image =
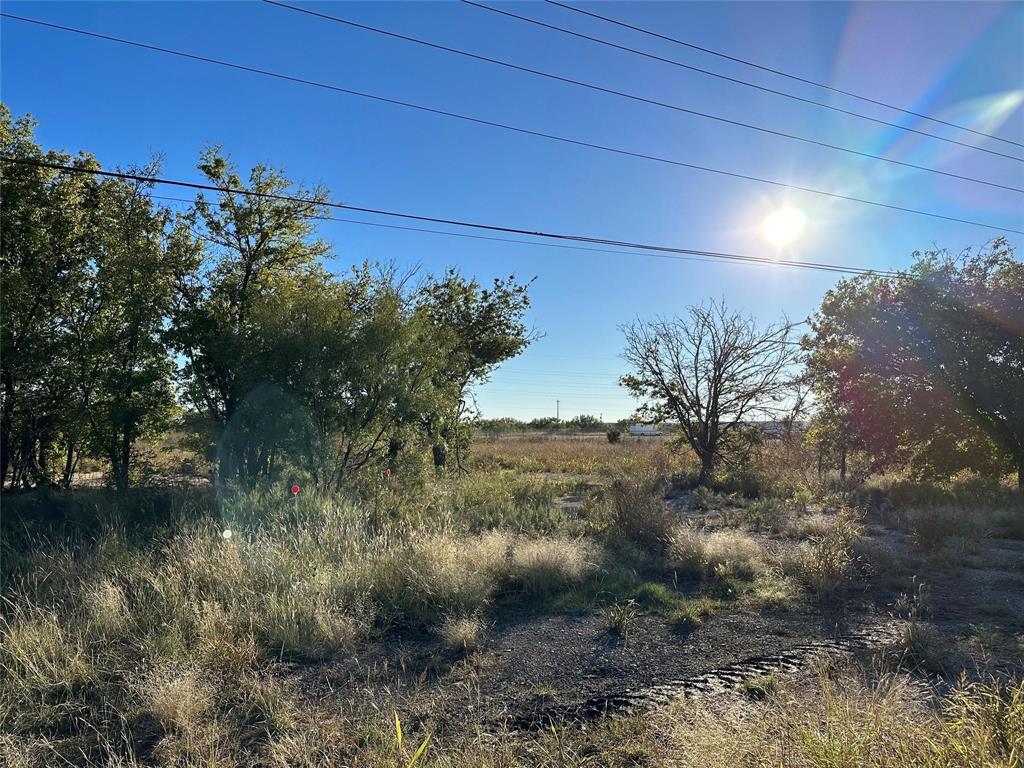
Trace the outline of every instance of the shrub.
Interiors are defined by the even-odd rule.
[[[618,429],[609,429],[606,433],[608,443],[613,444],[620,443],[622,435],[622,431]]]
[[[800,488],[790,498],[788,502],[790,506],[797,515],[802,516],[807,514],[809,506],[813,500],[813,495],[811,491],[805,488]]]
[[[944,507],[919,508],[908,511],[906,515],[906,527],[915,546],[924,551],[935,551],[943,547],[953,539],[960,539],[966,541],[976,541],[984,535],[983,524],[976,512],[970,512],[961,507]]]
[[[705,486],[697,486],[691,493],[689,501],[689,509],[697,511],[708,511],[718,508],[722,502],[722,498],[712,490]]]
[[[746,508],[744,516],[748,524],[759,530],[763,528],[770,530],[777,530],[785,518],[786,511],[783,505],[777,498],[763,498],[755,501]]]
[[[993,511],[991,517],[992,533],[996,536],[1009,539],[1024,539],[1024,496],[1021,496],[1021,502],[1013,506],[1002,507]]]
[[[753,499],[761,496],[765,486],[764,477],[749,463],[745,463],[729,468],[714,481],[713,486],[716,491],[727,494],[739,494],[748,499]]]
[[[649,478],[625,478],[614,481],[611,491],[611,502],[612,506],[610,532],[613,538],[634,544],[648,552],[660,555],[666,550],[675,524],[674,515],[668,510],[663,502],[660,484]]]

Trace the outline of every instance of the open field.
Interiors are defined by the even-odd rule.
[[[1024,534],[1021,497],[998,483],[967,479],[941,487],[887,478],[847,492],[826,481],[808,488],[795,467],[786,483],[775,478],[784,448],[771,446],[752,466],[723,477],[717,490],[689,490],[694,464],[657,441],[610,444],[599,439],[516,439],[478,442],[469,474],[407,488],[396,478],[358,501],[303,495],[291,500],[278,489],[219,499],[204,485],[114,495],[100,489],[5,495],[0,708],[4,760],[16,765],[435,765],[439,766],[714,765],[1020,765],[1024,747]]]
[[[1024,3],[783,3],[286,3],[8,2],[2,17],[0,135],[0,768],[1024,768],[1024,262],[1019,258],[1024,137]]]

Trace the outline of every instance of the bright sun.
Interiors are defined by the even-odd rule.
[[[795,241],[803,231],[806,220],[806,216],[803,211],[793,208],[785,208],[774,211],[764,219],[761,227],[763,237],[771,244],[777,247],[788,245]]]

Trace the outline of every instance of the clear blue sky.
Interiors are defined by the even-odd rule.
[[[987,242],[993,231],[572,147],[11,21],[2,20],[2,97],[17,116],[30,111],[39,121],[38,137],[46,147],[92,151],[106,167],[143,162],[160,152],[166,176],[199,181],[194,161],[205,144],[221,143],[239,165],[274,162],[295,178],[326,183],[335,199],[355,205],[707,250],[771,255],[759,229],[767,212],[789,205],[807,212],[807,231],[782,254],[787,258],[889,268],[907,265],[911,251],[938,245],[956,249]],[[257,3],[7,3],[6,11],[629,149],[1020,229],[1024,196],[818,148],[579,89]],[[583,412],[621,419],[633,404],[614,384],[622,372],[620,324],[716,297],[767,322],[785,312],[795,320],[813,311],[835,276],[820,272],[596,254],[427,235],[327,222],[321,233],[335,244],[337,270],[366,259],[391,260],[436,272],[451,264],[485,280],[498,275],[536,276],[529,322],[546,336],[520,358],[505,365],[478,394],[485,417],[551,415],[559,398],[563,419]],[[1024,3],[668,3],[592,4],[597,11],[738,56],[1019,141],[1024,140]],[[1023,165],[691,73],[455,3],[307,3],[336,15],[571,77],[890,157],[1019,187],[1024,181]],[[505,8],[741,78],[966,141],[984,140],[538,3],[517,3]],[[1022,156],[1024,150],[989,141],[984,146]]]

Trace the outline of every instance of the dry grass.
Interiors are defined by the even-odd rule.
[[[691,472],[688,457],[670,457],[657,441],[608,444],[603,436],[593,440],[478,442],[474,459],[486,465],[466,479],[443,479],[416,490],[386,489],[364,506],[310,495],[286,504],[269,493],[227,499],[221,508],[143,538],[115,526],[82,541],[25,547],[4,563],[4,591],[0,611],[0,764],[15,766],[407,766],[429,723],[396,744],[389,676],[374,707],[342,709],[289,686],[280,661],[336,660],[362,654],[365,644],[411,628],[429,633],[454,656],[478,649],[493,611],[509,600],[526,601],[538,609],[606,605],[606,625],[624,636],[635,630],[638,611],[651,611],[694,628],[717,606],[706,595],[763,608],[790,605],[801,588],[828,597],[850,582],[859,556],[876,562],[874,551],[860,542],[860,523],[848,514],[806,515],[807,490],[787,488],[792,521],[779,501],[743,502],[748,523],[774,535],[735,530],[701,531],[680,525],[666,509],[662,492],[674,474]],[[602,722],[584,729],[567,724],[534,734],[468,733],[434,741],[420,765],[447,768],[534,766],[754,766],[1012,765],[1020,754],[1024,696],[1019,683],[962,684],[938,711],[900,677],[869,686],[853,675],[827,675],[809,689],[796,689],[774,680],[756,684],[759,699],[723,713],[687,703],[655,717]],[[569,519],[554,502],[575,481],[570,475],[598,477],[597,513]],[[935,668],[925,628],[896,648],[902,661]],[[904,518],[925,533],[932,515],[950,515],[962,526],[960,506],[931,504]],[[1000,501],[981,529],[1013,530],[1012,505]],[[705,581],[691,597],[666,584],[673,571]],[[726,479],[737,487],[768,487],[771,471]],[[515,473],[556,472],[567,477],[540,480]],[[181,509],[168,510],[167,519],[178,521]],[[958,527],[943,542],[961,538]]]
[[[614,539],[634,545],[649,553],[660,555],[665,552],[675,526],[675,517],[666,507],[664,500],[664,489],[657,477],[649,473],[642,476],[621,478],[614,481],[611,490],[611,514],[609,533]]]
[[[486,470],[505,469],[523,473],[551,473],[611,477],[626,474],[644,474],[654,468],[665,476],[692,473],[696,468],[696,462],[688,452],[676,453],[669,452],[661,439],[635,439],[625,438],[618,444],[609,444],[603,433],[595,436],[574,438],[531,435],[476,440],[473,446],[473,460],[484,464]]]
[[[598,563],[602,557],[600,547],[592,541],[563,538],[522,540],[513,545],[508,563],[508,579],[514,586],[530,596],[545,596],[563,589],[580,586],[598,571]]]
[[[851,582],[855,575],[855,546],[863,534],[863,528],[852,514],[839,514],[807,521],[811,524],[804,529],[809,538],[794,545],[777,550],[775,561],[784,573],[796,579],[817,596],[824,599],[830,598]]]
[[[204,676],[203,671],[194,666],[180,666],[166,663],[149,671],[135,686],[143,706],[154,715],[165,729],[188,732],[196,729],[209,718],[214,706],[214,687]]]
[[[668,567],[679,572],[705,577],[730,575],[741,579],[751,579],[765,567],[765,551],[763,546],[749,535],[736,530],[722,530],[707,534],[684,527],[678,527],[671,537],[667,557]]]
[[[458,652],[468,653],[478,648],[484,629],[484,622],[477,616],[469,617],[450,617],[441,624],[438,633],[447,649]]]

